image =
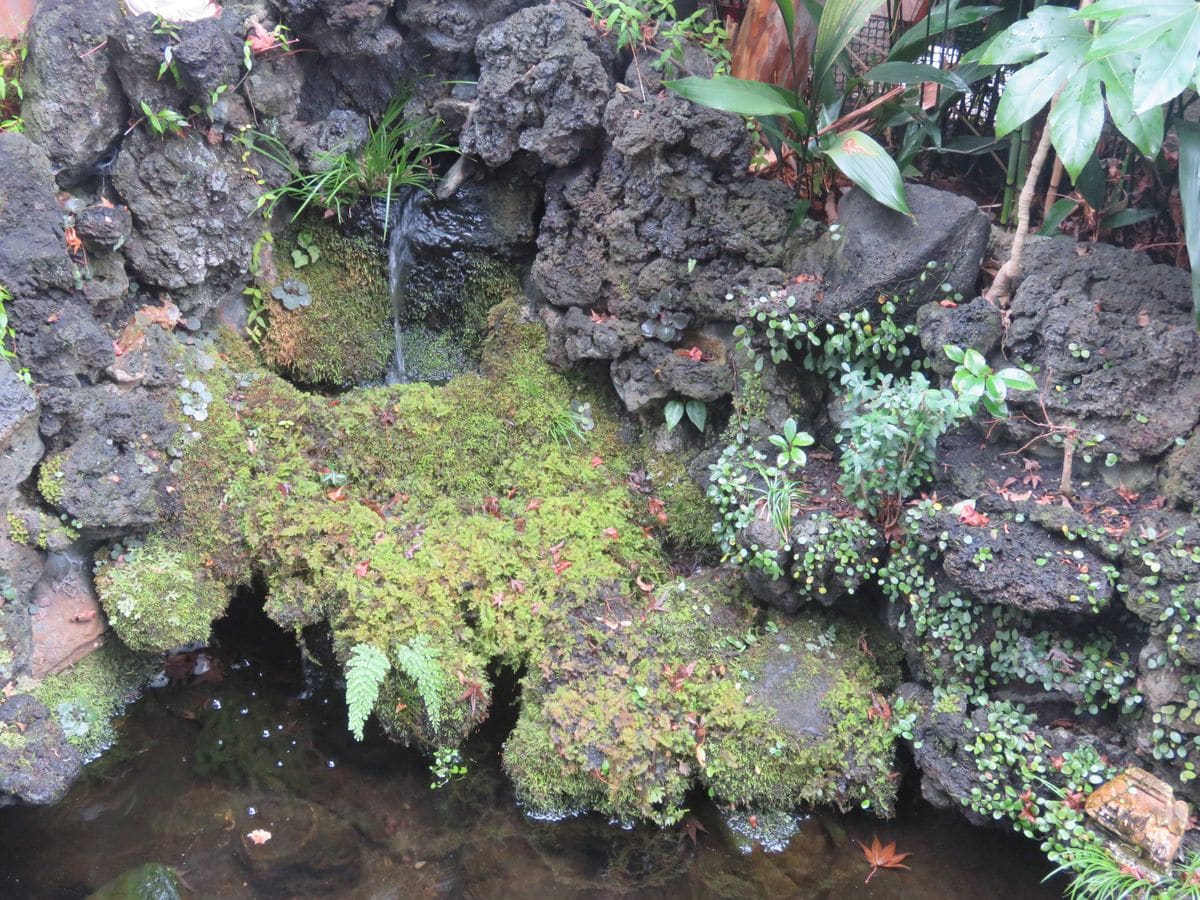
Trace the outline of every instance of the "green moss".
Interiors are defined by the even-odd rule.
[[[13,512],[9,511],[7,515],[8,530],[9,538],[13,541],[17,543],[29,545],[31,542],[31,536],[24,520]]]
[[[406,285],[404,311],[401,319],[403,347],[407,374],[413,380],[440,382],[472,369],[479,364],[486,336],[488,312],[497,305],[520,296],[520,282],[515,269],[510,264],[479,254],[464,254],[447,264],[417,266],[409,273]]]
[[[823,618],[759,625],[749,605],[728,605],[740,597],[741,584],[728,575],[669,587],[659,594],[652,613],[634,611],[615,595],[586,602],[547,637],[547,647],[525,679],[521,717],[505,748],[504,761],[523,804],[557,814],[588,807],[625,820],[648,817],[667,824],[681,816],[688,789],[699,781],[721,802],[757,810],[789,810],[802,802],[869,807],[886,814],[891,811],[895,790],[889,777],[893,739],[887,722],[869,717],[873,691],[884,689],[879,672],[851,638],[851,630]],[[793,702],[812,706],[810,710],[792,708]]]
[[[134,698],[153,670],[154,663],[151,658],[133,652],[113,640],[63,672],[45,677],[31,692],[56,715],[69,740],[85,760],[91,759],[113,742],[114,736],[111,721]]]
[[[275,255],[278,273],[275,285],[292,279],[305,283],[311,296],[311,304],[289,312],[277,299],[268,300],[269,323],[261,344],[268,362],[296,382],[341,387],[381,380],[394,352],[394,332],[386,266],[379,248],[366,239],[343,235],[332,224],[314,221],[305,225],[303,231],[318,249],[318,259],[297,269],[293,263],[292,251],[302,252],[295,234],[280,241]]]
[[[673,455],[657,455],[648,459],[646,469],[655,495],[662,501],[666,518],[666,533],[674,546],[683,550],[716,550],[719,545],[713,526],[715,515],[712,505],[686,471],[682,459]]]
[[[61,506],[64,494],[64,473],[53,458],[47,458],[40,464],[37,482],[39,492],[45,501],[53,506]]]
[[[165,651],[189,643],[207,641],[212,620],[222,613],[228,601],[228,591],[206,574],[202,559],[193,553],[169,549],[161,538],[155,537],[144,545],[127,551],[116,560],[100,563],[96,575],[96,585],[110,623],[125,644],[134,650],[149,651]]]
[[[280,378],[256,370],[233,348],[204,377],[214,396],[200,439],[186,449],[177,492],[183,511],[147,543],[149,559],[111,568],[98,580],[105,606],[130,620],[117,625],[140,637],[155,606],[145,588],[171,572],[171,583],[208,598],[207,582],[230,587],[260,576],[268,586],[267,611],[288,628],[326,620],[343,665],[356,645],[369,644],[392,662],[373,711],[391,737],[430,749],[455,747],[487,714],[492,692],[489,671],[498,662],[525,672],[519,723],[504,753],[521,801],[538,810],[595,808],[624,819],[676,820],[689,789],[705,784],[730,802],[790,805],[817,796],[855,803],[868,796],[883,806],[883,792],[872,782],[857,794],[833,793],[827,752],[809,765],[773,770],[767,755],[779,740],[792,750],[795,739],[768,708],[755,706],[755,640],[764,635],[735,575],[700,584],[670,583],[654,508],[627,484],[641,451],[623,442],[610,395],[559,377],[545,363],[545,331],[509,302],[494,309],[478,373],[458,376],[445,385],[413,384],[348,392],[334,400],[301,392]],[[695,528],[699,492],[688,497],[677,462],[663,480],[682,529]],[[420,690],[397,651],[419,636],[440,673]],[[590,402],[595,428],[564,441],[553,437],[567,409]],[[217,613],[220,605],[203,600],[191,625]],[[142,614],[141,620],[120,610],[125,594]]]

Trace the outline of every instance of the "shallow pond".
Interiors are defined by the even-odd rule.
[[[1006,833],[972,829],[959,818],[909,800],[893,822],[860,815],[815,814],[804,819],[784,851],[767,854],[730,830],[704,798],[697,796],[691,830],[625,829],[588,815],[556,822],[533,821],[516,807],[496,753],[506,723],[498,722],[468,749],[469,774],[434,791],[426,760],[377,736],[357,745],[345,731],[345,711],[335,690],[304,692],[296,652],[288,638],[262,641],[262,626],[227,625],[217,662],[220,679],[152,689],[122,719],[119,741],[53,809],[0,809],[0,897],[79,898],[125,870],[149,861],[173,865],[196,897],[494,898],[647,897],[734,898],[768,897],[1056,897],[1060,892],[1039,882],[1049,868],[1033,844]],[[855,841],[870,842],[875,835],[909,853],[910,870],[882,871],[864,885],[869,869]],[[271,839],[257,846],[245,837],[256,828],[271,832]],[[238,636],[258,631],[254,644],[238,646]]]

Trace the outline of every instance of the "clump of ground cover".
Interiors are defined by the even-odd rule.
[[[172,548],[161,536],[156,535],[146,544],[130,548],[115,559],[101,563],[97,568],[96,585],[109,621],[130,649],[153,652],[207,640],[213,620],[222,614],[228,602],[227,589],[207,576],[202,559],[190,551]]]
[[[268,325],[261,344],[267,363],[297,383],[343,387],[381,380],[394,352],[394,331],[386,263],[377,246],[368,237],[344,235],[334,224],[313,220],[280,241],[275,253],[276,278],[262,288],[268,299]]]
[[[355,391],[333,398],[307,394],[257,367],[244,345],[231,340],[205,378],[214,398],[184,457],[175,491],[182,512],[145,545],[190,558],[196,593],[263,579],[268,587],[267,613],[287,628],[327,621],[339,663],[371,660],[370,678],[354,678],[356,713],[373,715],[391,737],[435,751],[451,751],[487,716],[493,691],[488,669],[497,662],[525,672],[521,721],[505,755],[520,796],[539,809],[594,808],[625,819],[676,820],[688,788],[699,782],[730,803],[787,808],[806,800],[890,806],[890,737],[858,735],[855,746],[870,760],[849,777],[841,770],[849,752],[839,722],[865,722],[879,675],[857,673],[858,661],[836,663],[820,702],[838,706],[814,720],[826,729],[819,738],[795,734],[759,689],[770,665],[755,642],[770,632],[749,608],[732,609],[733,585],[726,581],[703,589],[673,586],[659,538],[661,503],[630,486],[629,474],[643,467],[639,448],[623,443],[609,397],[553,372],[545,361],[545,332],[510,301],[494,309],[480,373],[459,376],[442,387],[414,384]],[[142,647],[155,637],[133,616],[115,616],[114,627]],[[117,572],[102,571],[99,581],[106,608],[120,603]],[[588,403],[592,430],[563,428]],[[169,633],[156,649],[169,649],[177,635]],[[803,654],[801,636],[784,641]]]

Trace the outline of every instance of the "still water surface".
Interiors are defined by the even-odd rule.
[[[130,708],[120,727],[120,740],[53,809],[0,809],[0,898],[79,898],[129,868],[152,861],[174,866],[195,897],[482,898],[925,898],[1056,897],[1059,891],[1039,883],[1048,867],[1034,845],[1008,833],[972,829],[959,818],[910,801],[895,821],[821,813],[807,817],[785,850],[770,854],[748,847],[697,797],[695,843],[684,830],[624,829],[590,815],[551,823],[531,820],[517,808],[495,752],[503,723],[469,748],[470,775],[432,791],[426,761],[378,737],[356,745],[344,728],[344,710],[334,690],[305,694],[286,650],[240,647],[227,639],[216,682],[155,688]],[[855,840],[869,842],[875,835],[909,853],[910,871],[882,871],[864,885],[868,869]],[[271,831],[271,840],[256,848],[245,836],[257,828]]]

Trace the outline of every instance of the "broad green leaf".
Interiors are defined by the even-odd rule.
[[[912,216],[905,199],[903,182],[898,167],[885,150],[869,136],[858,130],[831,137],[821,150],[850,181],[863,189],[874,199],[884,205],[899,212]]]
[[[1194,313],[1197,327],[1200,328],[1200,124],[1180,120],[1174,123],[1180,144],[1179,165],[1179,181],[1187,250],[1190,263]]]
[[[707,418],[707,406],[704,402],[696,400],[689,400],[686,405],[686,413],[688,418],[700,433],[704,431]]]
[[[1143,209],[1129,208],[1117,212],[1100,220],[1101,229],[1115,229],[1130,226],[1157,217],[1161,211],[1156,209]]]
[[[942,346],[944,354],[953,362],[958,363],[962,363],[965,355],[964,350],[959,346],[950,344],[946,344]]]
[[[977,378],[982,378],[986,376],[989,370],[986,360],[978,351],[972,348],[967,348],[964,353],[964,359],[962,363],[971,374]]]
[[[1074,182],[1074,187],[1094,209],[1102,209],[1106,206],[1107,186],[1106,175],[1097,158],[1094,154]]]
[[[794,94],[781,88],[759,82],[726,76],[715,76],[711,78],[691,76],[678,80],[665,82],[665,86],[687,99],[707,107],[753,117],[806,115]]]
[[[1016,129],[1043,109],[1062,85],[1083,65],[1088,43],[1086,36],[1062,40],[1045,56],[1021,68],[1009,78],[998,106],[994,130],[997,136],[1002,136]]]
[[[1141,62],[1135,74],[1133,86],[1133,102],[1135,112],[1141,114],[1174,98],[1190,85],[1197,71],[1197,62],[1200,57],[1200,3],[1192,2],[1189,13],[1177,17],[1171,29],[1156,41],[1150,51],[1143,54]]]
[[[968,55],[968,59],[992,65],[1011,64],[1026,62],[1041,54],[1052,53],[1064,43],[1079,40],[1090,42],[1091,34],[1084,23],[1072,18],[1070,9],[1056,6],[1042,6],[1032,11],[1027,17],[1016,22],[987,43],[978,56]]]
[[[1105,110],[1100,88],[1099,72],[1094,65],[1085,65],[1068,80],[1050,112],[1049,119],[1052,143],[1072,179],[1077,177],[1097,146],[1105,120]]]
[[[1164,130],[1163,109],[1157,106],[1141,114],[1135,114],[1132,96],[1133,74],[1130,55],[1113,55],[1093,63],[1103,84],[1108,108],[1115,126],[1144,156],[1151,160],[1156,158],[1161,147]]]
[[[1014,367],[1001,370],[995,375],[1010,389],[1015,390],[1032,391],[1037,389],[1036,383],[1030,374],[1020,369]]]
[[[1094,21],[1105,21],[1127,17],[1131,14],[1142,15],[1167,16],[1177,13],[1191,5],[1196,0],[1098,0],[1098,2],[1082,8],[1072,13],[1072,17]]]
[[[1079,201],[1068,198],[1059,198],[1052,206],[1041,227],[1036,234],[1040,236],[1052,236],[1058,234],[1058,227],[1079,205]]]
[[[947,19],[945,3],[938,3],[931,8],[924,19],[906,30],[892,46],[888,59],[901,59],[906,52],[916,49],[924,49],[928,40],[946,31],[973,24],[999,11],[1002,7],[985,5],[959,7],[951,10]]]
[[[664,408],[664,417],[669,431],[673,431],[682,419],[685,411],[685,406],[683,402],[679,401],[669,401]]]
[[[879,0],[826,0],[819,19],[812,57],[812,96],[818,96],[837,59],[866,23],[872,13],[879,8]]]
[[[885,62],[869,70],[863,77],[869,81],[897,84],[917,84],[929,82],[940,84],[956,91],[967,92],[970,85],[952,71],[944,70],[928,64],[900,62]]]

